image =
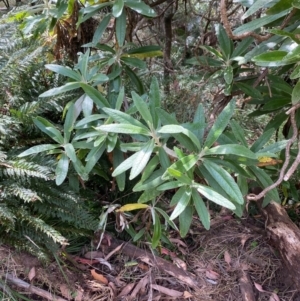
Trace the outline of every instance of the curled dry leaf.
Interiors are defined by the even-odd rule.
[[[190,292],[186,291],[184,291],[183,296],[184,299],[193,298],[194,297]]]
[[[181,268],[186,271],[187,270],[187,266],[185,262],[181,259],[177,257],[176,257],[174,258],[173,259],[173,263],[180,268]]]
[[[178,297],[176,298],[183,296],[183,293],[179,291],[171,289],[169,289],[165,287],[158,285],[153,284],[151,285],[152,289],[154,289],[162,293],[171,297]]]
[[[36,275],[36,272],[35,267],[32,267],[29,272],[28,274],[28,278],[31,282],[32,280]]]
[[[212,280],[218,280],[220,277],[220,275],[216,272],[212,270],[206,270],[206,277]]]
[[[108,261],[102,258],[95,258],[95,260],[100,261],[98,262],[106,266],[111,270],[112,270],[112,266],[111,265]]]
[[[108,282],[107,278],[102,275],[103,274],[99,274],[93,269],[92,268],[91,273],[92,277],[96,280],[102,283],[103,284],[107,285],[108,283]]]
[[[225,262],[229,265],[227,266],[231,266],[231,261],[232,263],[231,257],[228,251],[226,250],[224,253],[224,258]]]

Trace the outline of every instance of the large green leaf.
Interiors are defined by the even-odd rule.
[[[124,69],[127,74],[132,82],[135,86],[137,90],[140,95],[144,94],[144,87],[142,82],[138,75],[128,66],[126,66],[128,65],[124,66]]]
[[[45,92],[38,96],[41,97],[49,97],[64,93],[65,92],[66,92],[80,88],[80,82],[70,82],[72,83],[68,83],[60,87],[51,89]]]
[[[41,117],[36,117],[33,121],[38,128],[49,136],[55,141],[60,144],[62,144],[64,143],[64,139],[59,130],[56,129],[54,125],[45,119]]]
[[[274,15],[261,17],[253,20],[242,25],[233,31],[233,34],[238,35],[240,35],[248,32],[252,32],[274,21],[279,19],[280,18],[285,16],[289,13],[290,9],[286,9],[288,10],[281,11],[280,13]]]
[[[113,118],[113,120],[118,122],[120,123],[124,123],[132,125],[148,130],[148,129],[146,126],[136,119],[125,113],[118,110],[107,108],[103,108],[103,111]]]
[[[192,197],[193,203],[200,219],[205,229],[208,230],[210,229],[210,216],[209,212],[204,203],[198,191],[194,188],[192,188]]]
[[[72,162],[76,162],[77,160],[77,158],[75,150],[72,144],[70,143],[68,143],[64,145],[65,152],[68,157],[69,158],[70,158]]]
[[[294,105],[300,102],[300,81],[298,81],[293,90],[292,95],[292,104]]]
[[[277,50],[273,51],[272,51],[261,54],[252,58],[252,62],[253,60],[257,65],[265,67],[276,67],[288,65],[293,64],[299,61],[300,56],[299,54],[299,57],[294,57],[290,59],[284,59],[287,54],[287,52],[286,51]]]
[[[118,133],[127,134],[139,134],[149,136],[151,135],[151,132],[148,130],[144,129],[144,127],[141,127],[125,123],[121,124],[113,124],[103,125],[95,128],[98,130],[100,130],[106,132]]]
[[[216,34],[218,39],[221,50],[225,59],[226,60],[230,58],[233,50],[233,43],[231,39],[230,40],[225,30],[221,24],[217,24],[215,27]]]
[[[132,167],[135,163],[135,161],[138,155],[138,151],[137,153],[135,153],[131,156],[125,160],[119,165],[117,166],[112,174],[113,177],[115,177],[123,173]]]
[[[62,66],[53,64],[46,64],[45,67],[50,70],[59,74],[73,79],[76,81],[80,81],[82,80],[81,75],[77,72],[67,67]]]
[[[124,57],[122,55],[121,59],[121,63],[122,62],[127,65],[134,68],[145,69],[146,69],[147,65],[146,62],[138,58],[130,57]]]
[[[237,140],[242,143],[242,145],[246,147],[246,149],[248,145],[246,140],[245,137],[245,133],[243,129],[235,120],[231,120],[230,123],[230,125],[232,129],[232,131]]]
[[[126,6],[127,6],[133,10],[134,10],[138,13],[149,17],[156,17],[156,12],[150,7],[141,0],[124,0]]]
[[[149,109],[153,120],[154,128],[157,128],[159,125],[159,118],[156,109],[157,108],[161,107],[161,102],[160,91],[158,82],[157,78],[153,76],[151,82],[149,94]]]
[[[135,162],[131,170],[129,179],[131,180],[138,176],[143,170],[146,166],[150,158],[154,148],[155,144],[154,139],[151,139],[151,140],[147,142],[143,148],[138,152],[136,153]]]
[[[158,245],[159,244],[162,232],[161,229],[161,224],[159,216],[155,211],[154,208],[152,209],[154,212],[154,218],[153,222],[154,224],[152,240],[151,245],[154,250]]]
[[[153,120],[147,104],[146,103],[138,94],[133,91],[132,94],[132,98],[135,105],[137,109],[141,115],[148,125],[148,126],[153,125]]]
[[[182,173],[186,173],[196,165],[198,161],[199,160],[197,155],[191,154],[181,158],[181,159],[177,161],[170,166],[170,169],[175,170],[177,170]],[[169,177],[169,175],[168,170],[163,174],[162,179],[168,179]]]
[[[254,14],[254,13],[263,8],[268,7],[268,4],[274,0],[256,0],[251,7],[246,11],[242,17],[243,20]]]
[[[188,205],[185,209],[179,216],[179,223],[180,235],[181,237],[185,237],[190,229],[193,218],[193,207],[190,205]]]
[[[183,127],[179,125],[174,124],[172,125],[166,125],[164,126],[160,129],[157,132],[161,134],[177,134],[181,133],[185,135],[190,138],[190,139],[194,144],[197,148],[199,151],[201,147],[200,144],[200,143],[197,137],[190,131]]]
[[[18,155],[18,157],[23,157],[38,153],[43,152],[50,150],[52,150],[60,147],[60,145],[58,144],[44,144],[40,145],[34,146],[30,148]]]
[[[60,185],[63,183],[67,176],[69,165],[69,159],[66,154],[62,154],[61,158],[59,160],[55,171],[56,179],[56,185]]]
[[[265,188],[273,184],[273,182],[270,176],[264,170],[259,168],[256,166],[249,166],[248,168],[251,170],[256,177],[261,186]],[[282,202],[281,201],[278,192],[276,188],[274,188],[265,195],[269,198],[269,199],[278,203]],[[267,205],[266,200],[263,203],[264,206]]]
[[[198,191],[198,192],[211,201],[223,207],[225,207],[231,210],[235,210],[236,208],[236,206],[231,202],[215,191],[209,187],[199,184],[195,183],[194,186]]]
[[[97,28],[94,34],[93,38],[92,43],[95,44],[99,43],[100,39],[101,39],[104,32],[108,25],[110,20],[111,20],[111,15],[109,14],[102,19]]]
[[[116,20],[116,28],[115,30],[118,43],[120,47],[123,46],[125,40],[126,30],[126,11],[127,10],[123,9],[120,15]]]
[[[226,193],[230,196],[231,200],[239,204],[243,204],[244,200],[239,188],[236,183],[233,179],[231,175],[225,170],[217,164],[209,160],[203,160],[203,163],[207,170],[221,186]]]
[[[104,143],[96,147],[95,147],[92,149],[87,157],[88,157],[87,163],[85,167],[85,171],[88,175],[90,173],[101,157],[104,152],[106,148]]]
[[[121,16],[123,9],[124,5],[124,1],[122,0],[116,0],[114,6],[113,4],[112,12],[114,17],[117,18]]]
[[[216,142],[219,137],[225,129],[227,126],[234,112],[235,107],[235,103],[233,99],[223,110],[217,118],[215,122],[209,132],[203,147],[207,147],[209,148],[214,144],[212,143]]]
[[[204,155],[235,155],[241,157],[245,157],[251,159],[256,160],[256,155],[250,150],[244,146],[243,145],[235,144],[229,144],[225,145],[221,145],[214,147],[210,149],[205,150]]]
[[[105,97],[97,90],[91,86],[87,84],[82,82],[81,84],[80,82],[80,86],[85,92],[94,102],[97,105],[101,108],[106,107],[110,107],[110,105]]]
[[[67,143],[68,143],[70,139],[71,134],[72,130],[73,132],[74,124],[78,115],[76,113],[74,104],[72,103],[68,110],[64,124],[64,142]]]
[[[265,144],[269,142],[272,136],[276,129],[272,128],[263,133],[253,144],[250,149],[250,150],[254,152],[258,152]]]
[[[187,186],[184,186],[180,188],[179,189],[175,194],[172,199],[171,204],[176,204],[176,206],[173,211],[170,217],[170,220],[173,220],[181,214],[185,209],[188,205],[190,201],[191,197],[191,188]]]

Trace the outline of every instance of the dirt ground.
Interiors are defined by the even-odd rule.
[[[10,289],[18,291],[30,300],[49,300],[55,296],[59,301],[68,300],[82,301],[87,300],[95,301],[126,300],[165,300],[234,301],[245,300],[245,292],[241,280],[243,275],[252,294],[257,301],[300,301],[300,295],[293,287],[291,280],[285,272],[275,249],[268,245],[268,239],[264,233],[264,225],[260,218],[235,219],[230,216],[224,216],[213,220],[211,230],[205,231],[199,222],[195,220],[191,231],[185,239],[174,236],[170,238],[175,248],[169,253],[162,249],[159,256],[171,261],[179,267],[188,270],[195,278],[198,284],[196,288],[192,288],[177,279],[162,272],[155,265],[151,266],[123,254],[119,247],[109,254],[99,251],[85,249],[82,253],[77,255],[61,254],[62,260],[58,266],[56,261],[46,265],[41,264],[32,256],[12,250],[5,245],[0,246],[1,277],[0,286],[8,295]],[[24,281],[30,285],[29,289],[21,289],[18,283],[5,278],[6,275]],[[36,293],[35,288],[39,289],[47,295]],[[8,297],[0,300],[13,300]]]

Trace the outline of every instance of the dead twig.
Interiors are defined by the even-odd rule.
[[[44,290],[30,284],[16,277],[15,277],[11,274],[7,273],[6,275],[0,275],[6,280],[11,283],[17,286],[18,287],[25,289],[37,295],[52,301],[67,301],[66,299],[59,297],[56,296]]]
[[[292,128],[293,129],[293,133],[292,137],[288,140],[285,153],[285,161],[282,167],[278,178],[276,182],[262,190],[258,195],[250,194],[247,196],[247,200],[250,201],[257,201],[261,199],[271,190],[275,188],[280,185],[283,181],[287,181],[294,172],[300,162],[300,141],[298,144],[298,154],[295,160],[292,165],[288,171],[286,171],[288,167],[290,160],[290,151],[291,147],[298,137],[298,130],[295,118],[295,114],[297,109],[300,108],[300,104],[296,104],[298,105],[295,105],[286,112],[286,114],[290,115]]]

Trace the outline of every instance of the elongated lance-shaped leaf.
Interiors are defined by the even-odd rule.
[[[45,92],[38,96],[41,97],[49,97],[61,94],[68,91],[74,90],[80,88],[80,83],[78,82],[70,82],[72,83],[68,83],[60,87],[51,89]]]
[[[153,120],[147,104],[146,103],[138,94],[133,91],[132,94],[132,98],[135,105],[137,109],[143,118],[149,126],[152,125],[153,125]]]
[[[124,156],[122,152],[117,148],[116,147],[113,151],[113,167],[114,169],[121,164],[124,160]],[[124,191],[126,182],[126,174],[125,172],[120,174],[115,177],[116,179],[117,184],[120,191]]]
[[[215,27],[215,29],[218,41],[219,41],[220,47],[223,54],[224,58],[225,61],[229,59],[231,56],[233,49],[233,43],[231,39],[230,40],[225,30],[221,24],[217,24]]]
[[[273,184],[273,182],[270,176],[264,170],[259,168],[256,166],[249,166],[248,169],[251,170],[256,177],[261,186],[265,188]],[[277,189],[274,188],[266,194],[271,200],[276,202],[279,203],[281,202]],[[264,200],[263,205],[263,206],[267,205],[267,204]]]
[[[193,124],[198,124],[197,128],[190,129],[196,136],[201,144],[203,144],[203,139],[204,131],[206,123],[204,109],[202,104],[199,104],[195,113],[193,121]]]
[[[191,188],[187,186],[184,186],[180,188],[179,189],[174,196],[173,195],[172,201],[176,199],[176,206],[173,211],[170,217],[170,220],[173,220],[181,214],[185,209],[188,205],[190,201],[191,197]]]
[[[131,170],[129,179],[131,180],[138,176],[143,170],[146,166],[150,158],[154,148],[155,144],[154,139],[151,139],[151,140],[147,142],[143,148],[138,152],[135,160],[135,164],[133,165]]]
[[[156,109],[157,108],[161,107],[161,102],[160,91],[158,81],[156,77],[152,77],[149,94],[149,109],[153,120],[154,128],[157,128],[159,125],[159,118]]]
[[[216,142],[219,137],[223,132],[228,124],[234,112],[235,106],[235,102],[236,101],[232,100],[230,102],[223,110],[217,118],[215,122],[209,132],[203,147],[207,147],[209,148],[214,144],[212,143]]]
[[[87,125],[88,124],[94,121],[107,118],[107,115],[103,114],[94,114],[86,117],[77,122],[74,127],[76,129],[82,129],[86,127]]]
[[[201,147],[198,139],[191,131],[187,129],[182,126],[178,125],[165,125],[160,129],[156,132],[163,134],[176,134],[180,133],[186,135],[193,143],[197,148],[199,151]]]
[[[82,75],[83,81],[87,81],[88,79],[88,65],[90,53],[90,48],[88,48],[86,52],[84,54],[80,54],[80,56],[78,62],[76,66],[80,71]]]
[[[67,143],[71,140],[70,139],[71,133],[74,127],[74,124],[76,120],[77,116],[75,109],[75,105],[72,103],[68,110],[64,124],[64,142]]]
[[[118,110],[107,108],[103,108],[103,111],[106,113],[116,121],[120,123],[124,123],[136,126],[144,129],[148,131],[148,128],[143,124],[139,121],[128,114],[125,113]]]
[[[124,87],[121,87],[116,103],[115,108],[118,112],[120,110],[123,103],[125,99],[125,91]]]
[[[85,91],[86,94],[93,100],[95,104],[101,108],[106,107],[110,107],[110,105],[105,97],[97,90],[91,86],[85,83],[81,83],[83,82],[79,83],[81,88]]]
[[[235,144],[223,144],[225,145],[220,145],[204,151],[204,156],[211,155],[235,155],[240,157],[244,157],[255,160],[257,159],[257,155],[243,145]]]
[[[64,143],[64,139],[61,134],[55,127],[54,125],[47,120],[41,117],[36,117],[33,121],[38,128],[49,136],[58,143],[62,144]]]
[[[210,215],[198,191],[194,188],[192,188],[192,198],[194,206],[203,225],[206,230],[209,230],[210,228]]]
[[[142,175],[141,180],[141,182],[143,182],[149,178],[157,167],[159,163],[159,158],[156,154],[149,162],[145,168]]]
[[[93,38],[92,43],[95,44],[99,43],[100,39],[101,39],[104,32],[108,25],[110,20],[111,20],[111,15],[109,14],[102,19],[95,32]]]
[[[119,123],[121,124],[113,124],[103,125],[95,128],[96,130],[100,130],[106,132],[118,133],[127,134],[138,134],[148,136],[152,135],[150,134],[152,133],[148,130],[145,130],[145,129],[138,126],[127,124],[123,124]]]
[[[113,14],[114,17],[116,18],[120,17],[120,16],[122,13],[124,5],[124,1],[122,0],[116,0],[114,5],[113,6],[112,10]]]
[[[124,0],[125,5],[140,14],[143,15],[150,17],[154,17],[156,16],[156,12],[149,6],[142,1],[140,0]]]
[[[61,158],[59,160],[55,171],[56,179],[56,185],[60,185],[63,183],[67,176],[69,165],[69,159],[66,154],[62,154]]]
[[[138,155],[138,151],[137,153],[135,153],[124,161],[118,166],[116,168],[112,174],[113,177],[115,177],[123,173],[132,167],[135,163],[135,161]]]
[[[85,171],[88,175],[90,173],[101,157],[105,150],[105,143],[101,144],[97,147],[91,150],[91,153],[93,150],[97,150],[93,152],[93,155],[89,156],[89,160],[88,160],[86,165],[85,167]]]
[[[55,149],[60,147],[60,145],[58,144],[44,144],[40,145],[34,146],[30,148],[18,155],[18,157],[23,157],[28,156],[30,155],[39,153],[44,152]]]
[[[62,66],[54,64],[46,64],[45,67],[50,70],[59,74],[73,79],[78,82],[82,80],[82,79],[81,75],[77,72],[67,67]]]
[[[229,173],[221,167],[213,162],[209,160],[203,160],[203,163],[207,170],[212,176],[221,186],[231,199],[233,201],[239,204],[243,204],[244,200],[241,192],[238,186]]]
[[[254,152],[258,152],[264,145],[270,141],[270,139],[275,131],[275,130],[276,129],[272,128],[263,133],[253,144],[250,149],[250,150]]]
[[[77,160],[77,158],[75,150],[72,144],[70,143],[68,143],[64,145],[65,152],[68,157],[70,158],[72,162],[76,162]]]
[[[153,235],[151,245],[154,249],[158,246],[161,236],[162,232],[161,227],[161,223],[159,217],[160,216],[156,213],[154,208],[151,208],[151,210],[155,212],[153,212],[154,220],[153,218],[154,228]]]
[[[235,120],[231,120],[230,123],[230,125],[232,129],[234,136],[241,142],[243,146],[247,147],[247,142],[245,138],[245,134],[243,129],[242,128]]]
[[[193,213],[194,211],[192,206],[191,205],[187,205],[185,209],[179,216],[179,223],[180,235],[181,237],[185,237],[190,229],[193,218]]]
[[[189,170],[195,166],[198,161],[198,156],[193,154],[191,154],[189,155],[184,157],[179,160],[171,165],[169,168],[172,170],[177,170],[182,173],[188,172]],[[167,171],[163,174],[162,179],[168,179],[169,177],[170,176],[168,171],[170,169],[167,169]]]
[[[122,11],[120,15],[116,20],[116,33],[117,41],[119,45],[119,47],[122,47],[124,43],[126,32],[126,10],[124,9],[122,9]]]
[[[191,185],[192,183],[192,179],[180,171],[176,169],[177,170],[170,168],[167,169],[167,170],[170,176],[173,176],[171,177],[175,178],[182,183],[186,185]]]
[[[198,192],[211,201],[223,207],[225,207],[231,210],[235,210],[236,208],[236,206],[230,201],[215,191],[212,188],[196,183],[192,186],[198,190]]]

